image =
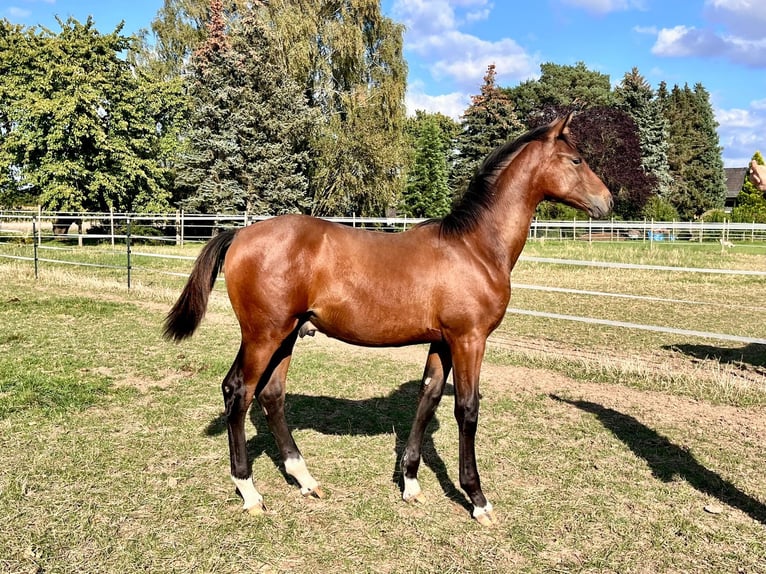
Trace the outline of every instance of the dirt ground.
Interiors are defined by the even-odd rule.
[[[555,395],[563,392],[582,401],[595,403],[620,412],[641,412],[645,422],[660,427],[679,425],[693,425],[714,432],[726,431],[755,442],[766,444],[766,409],[762,407],[739,407],[717,404],[662,392],[635,389],[628,386],[581,381],[547,369],[493,364],[485,359],[482,367],[480,388],[483,395],[501,395],[505,393],[518,393]],[[352,355],[367,358],[385,356],[403,364],[411,364],[414,371],[419,373],[425,362],[427,346],[417,346],[398,348],[372,349],[352,346],[318,334],[312,339],[308,338],[298,343],[332,350],[342,356]],[[706,371],[714,371],[719,368],[713,360],[702,366],[697,360],[677,358],[668,353],[655,356],[610,355],[611,363],[654,364],[658,369],[683,371],[698,370],[703,377]],[[749,365],[735,368],[739,377],[749,384],[759,385],[766,393],[766,373],[762,367]],[[519,344],[528,349],[532,346],[536,352],[547,352],[564,355],[588,356],[588,352],[580,349],[550,348],[548,343],[542,341],[531,343],[527,341]],[[503,341],[502,347],[507,349],[509,342]]]

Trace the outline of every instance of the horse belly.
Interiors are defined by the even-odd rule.
[[[429,317],[422,306],[407,304],[413,301],[392,301],[359,300],[352,302],[347,299],[342,303],[320,303],[311,309],[311,321],[319,331],[329,336],[349,343],[366,346],[397,346],[438,341],[442,338],[441,332]]]

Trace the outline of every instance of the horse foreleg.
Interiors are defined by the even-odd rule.
[[[478,423],[479,405],[479,376],[486,343],[485,339],[474,338],[466,341],[460,341],[452,347],[454,366],[455,400],[455,413],[459,434],[459,475],[460,485],[469,497],[473,505],[472,515],[481,525],[492,525],[495,521],[491,506],[482,491],[475,456],[475,437]]]
[[[258,395],[257,399],[266,418],[270,430],[275,439],[285,466],[286,473],[292,476],[299,484],[303,495],[323,498],[324,494],[319,484],[310,473],[289,429],[286,420],[284,410],[286,383],[286,377],[290,362],[293,341],[287,342],[283,346],[281,354],[275,357],[279,362],[274,369],[267,382]]]
[[[421,460],[421,450],[426,428],[432,419],[442,397],[445,381],[451,367],[451,358],[449,349],[444,343],[431,344],[421,383],[417,410],[413,425],[401,459],[401,468],[403,475],[403,499],[409,502],[418,500],[422,492],[417,477],[418,470]]]
[[[241,349],[222,385],[226,418],[230,458],[231,478],[243,499],[243,509],[253,514],[260,514],[264,512],[263,498],[254,486],[247,454],[246,434],[244,429],[246,413],[252,401],[253,395],[252,390],[248,391],[244,378],[242,366],[243,353]]]

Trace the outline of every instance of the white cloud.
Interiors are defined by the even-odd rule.
[[[652,50],[655,55],[669,57],[682,57],[723,58],[733,63],[755,68],[766,68],[766,9],[754,0],[705,0],[705,16],[713,25],[701,28],[682,25],[658,30],[648,27],[634,29],[639,32],[654,34],[657,38]]]
[[[15,18],[22,19],[29,17],[31,15],[31,11],[26,9],[21,8],[16,6],[10,6],[5,11],[11,18]]]
[[[766,10],[761,1],[749,0],[705,0],[705,14],[709,20],[717,24],[721,24],[731,31],[737,37],[753,40],[763,39],[766,28]]]
[[[425,92],[409,89],[406,95],[406,107],[409,115],[414,115],[415,111],[420,110],[432,113],[439,112],[452,118],[458,120],[470,103],[470,96],[461,92],[456,92],[434,96],[423,93]]]
[[[766,100],[756,100],[751,103],[748,109],[735,108],[729,109],[715,109],[715,117],[719,124],[718,130],[720,142],[724,149],[723,157],[727,167],[745,167],[755,151],[766,152]]]
[[[493,5],[486,0],[395,0],[393,7],[394,17],[406,25],[405,48],[428,63],[428,71],[434,79],[451,81],[460,91],[477,92],[489,64],[495,64],[498,82],[502,84],[531,78],[538,72],[540,58],[529,54],[511,38],[489,41],[460,30],[464,24],[489,17]]]

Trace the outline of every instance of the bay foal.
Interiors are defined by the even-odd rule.
[[[249,513],[263,513],[263,499],[254,486],[247,454],[245,427],[246,414],[254,398],[259,403],[279,448],[287,473],[296,479],[304,495],[324,496],[319,484],[310,473],[285,421],[284,406],[286,377],[294,345],[301,329],[318,331],[351,344],[373,346],[430,345],[422,379],[416,416],[400,463],[404,478],[403,499],[416,500],[421,492],[417,477],[424,433],[440,401],[448,374],[452,371],[455,393],[454,411],[459,433],[459,482],[473,505],[472,516],[486,526],[496,519],[481,487],[474,448],[479,408],[479,375],[488,335],[502,322],[511,292],[509,275],[523,248],[536,206],[545,198],[580,208],[597,218],[606,215],[613,205],[610,192],[584,161],[569,137],[570,114],[496,149],[484,161],[461,201],[444,219],[426,222],[401,233],[381,233],[361,230],[306,216],[281,216],[217,235],[202,249],[183,292],[166,317],[165,334],[178,341],[192,335],[204,315],[210,292],[223,265],[229,299],[241,327],[240,349],[222,385],[226,413],[232,478]]]

